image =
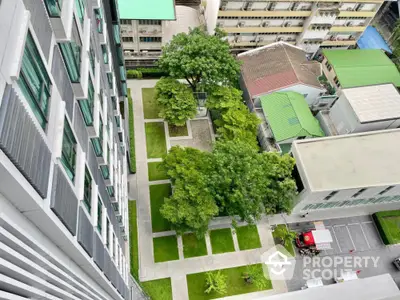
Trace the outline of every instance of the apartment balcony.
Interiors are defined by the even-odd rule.
[[[362,32],[367,28],[364,26],[332,26],[330,31],[333,32]]]
[[[289,26],[287,27],[223,27],[222,30],[229,34],[230,33],[299,33],[303,31],[303,27],[301,26]]]
[[[252,11],[232,10],[228,10],[224,11],[220,10],[218,13],[218,17],[272,17],[276,16],[289,17],[309,17],[311,14],[311,10],[305,10],[307,11],[299,10],[294,11],[286,10],[262,11]]]
[[[351,39],[344,39],[330,40],[326,40],[320,45],[323,46],[351,46],[356,44],[356,40],[353,38]]]
[[[160,36],[162,33],[162,27],[159,25],[140,25],[139,24],[138,29],[139,36]]]
[[[338,16],[341,17],[364,17],[371,18],[375,16],[376,12],[377,11],[340,11]]]

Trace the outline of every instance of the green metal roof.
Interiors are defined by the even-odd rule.
[[[357,49],[353,50],[326,50],[322,52],[334,69],[338,79],[342,88],[348,88],[360,86],[372,85],[388,83],[392,83],[399,88],[400,84],[400,75],[395,65],[386,55],[382,50],[376,49]]]
[[[118,0],[120,19],[143,20],[175,20],[175,5],[174,0]]]
[[[313,116],[303,95],[295,92],[276,92],[271,94],[260,97],[262,108],[265,116],[268,121],[276,142],[278,142],[299,137],[321,137],[325,135],[321,128],[317,119]]]

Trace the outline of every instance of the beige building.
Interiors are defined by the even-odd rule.
[[[347,48],[354,45],[374,16],[383,2],[382,0],[354,0],[350,2],[342,1],[263,1],[255,0],[251,1],[235,0],[208,0],[205,11],[205,17],[209,32],[213,31],[216,26],[227,32],[229,41],[234,52],[239,53],[257,47],[269,44],[278,41],[284,41],[301,47],[310,54],[314,54],[320,47],[327,48]]]

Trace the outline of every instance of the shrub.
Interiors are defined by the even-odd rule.
[[[134,127],[133,103],[130,92],[130,89],[128,89],[128,99],[129,119],[129,128],[130,148],[130,172],[132,173],[136,173],[136,165],[135,148]]]
[[[142,72],[138,70],[128,70],[127,73],[127,77],[130,79],[135,79],[133,78],[141,79],[143,76]]]
[[[228,278],[219,271],[217,272],[207,272],[206,275],[206,289],[204,292],[207,294],[211,294],[209,293],[214,292],[221,295],[226,294],[227,290],[227,285],[226,280]]]

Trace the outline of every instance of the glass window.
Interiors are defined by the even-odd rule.
[[[60,17],[61,13],[62,4],[62,0],[45,0],[44,3],[45,1],[46,8],[50,17]]]
[[[110,222],[108,218],[106,220],[106,246],[109,247],[109,232]]]
[[[112,186],[108,186],[106,187],[107,193],[108,193],[110,197],[114,197],[114,188]]]
[[[120,126],[120,120],[119,116],[115,116],[115,120],[117,124],[118,129]]]
[[[89,53],[90,63],[93,75],[95,75],[95,54],[92,46],[93,44],[92,40],[91,43],[91,45],[89,51]]]
[[[100,168],[103,178],[107,180],[108,178],[109,180],[110,174],[109,169],[107,165],[104,165],[100,166]]]
[[[99,137],[97,138],[91,138],[92,143],[96,156],[102,156],[103,152],[102,148],[103,140],[103,123],[101,118],[100,116],[99,127]]]
[[[85,1],[87,0],[75,0],[76,9],[77,11],[78,17],[82,26],[83,26],[85,10]]]
[[[65,118],[64,123],[64,130],[63,135],[62,150],[61,161],[66,171],[68,176],[71,180],[73,182],[75,177],[76,159],[76,149],[77,143],[70,126],[67,120]]]
[[[117,108],[116,97],[112,96],[111,98],[113,109],[116,110]]]
[[[113,80],[112,75],[111,73],[107,73],[107,77],[109,85],[109,88],[112,89],[113,89]]]
[[[91,211],[91,201],[92,183],[92,178],[86,166],[85,170],[84,189],[84,199],[83,199],[85,207],[86,207],[90,215]]]
[[[101,10],[99,9],[94,9],[94,12],[96,21],[97,31],[100,33],[104,32],[103,31],[103,24]]]
[[[99,197],[98,199],[97,216],[97,228],[100,234],[102,231],[102,208],[103,206],[101,201]]]
[[[133,42],[133,37],[122,37],[122,41],[125,42]]]
[[[109,60],[108,52],[107,47],[105,44],[103,44],[101,45],[103,58],[104,64],[108,64]]]
[[[140,37],[140,42],[146,42],[157,43],[161,43],[162,39],[161,37]]]
[[[48,108],[50,99],[50,91],[51,83],[47,72],[30,32],[28,31],[22,62],[18,83],[23,93],[41,126],[44,130],[46,128],[48,112]]]
[[[92,126],[93,124],[93,119],[94,99],[94,86],[89,76],[88,93],[88,99],[82,100],[79,101],[79,103],[83,116],[86,126]]]
[[[110,157],[111,153],[110,148],[111,147],[107,146],[107,162],[110,163]]]
[[[82,45],[77,28],[75,18],[73,22],[72,37],[72,42],[61,43],[59,44],[60,48],[71,82],[79,82],[80,78],[81,56],[81,47]]]
[[[338,193],[338,191],[334,191],[332,192],[327,196],[323,199],[325,200],[328,200]]]
[[[114,40],[116,44],[120,44],[121,43],[120,34],[120,29],[118,24],[114,24],[116,25],[113,25],[114,36]]]
[[[124,66],[120,66],[120,73],[121,81],[126,81],[126,75],[125,68]]]

